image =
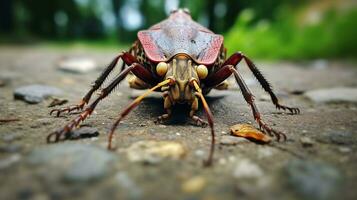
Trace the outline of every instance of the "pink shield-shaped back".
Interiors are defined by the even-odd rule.
[[[189,55],[195,62],[209,66],[214,63],[217,58],[221,48],[223,44],[223,37],[219,35],[209,32],[203,31],[194,27],[189,26],[185,25],[183,26],[179,24],[168,24],[171,26],[162,26],[161,29],[148,30],[139,32],[138,35],[139,40],[142,45],[147,56],[151,61],[156,62],[164,62],[168,60],[178,53],[185,53]]]

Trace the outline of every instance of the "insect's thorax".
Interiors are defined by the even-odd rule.
[[[191,58],[186,54],[177,54],[168,64],[169,67],[164,79],[171,78],[175,79],[175,84],[168,89],[171,99],[175,102],[181,103],[186,102],[191,102],[194,98],[194,93],[191,86],[190,87],[190,82],[192,79],[199,80],[198,76],[195,69],[196,65],[193,63]]]

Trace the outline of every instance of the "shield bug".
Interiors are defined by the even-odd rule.
[[[47,138],[47,142],[57,142],[69,138],[71,130],[75,128],[91,114],[101,100],[107,97],[125,77],[130,76],[129,87],[136,89],[149,89],[145,93],[138,97],[121,112],[110,130],[108,141],[108,148],[112,149],[112,139],[119,122],[133,110],[146,96],[155,91],[163,92],[165,114],[158,117],[157,122],[162,122],[170,118],[172,113],[171,108],[177,103],[185,103],[191,105],[190,118],[199,125],[203,125],[207,123],[199,117],[195,115],[200,101],[206,114],[211,132],[211,141],[210,152],[206,161],[206,165],[211,165],[215,146],[215,137],[213,116],[204,96],[214,89],[227,89],[226,79],[233,75],[246,101],[252,109],[254,118],[263,132],[279,139],[282,137],[286,139],[286,135],[271,128],[263,121],[255,103],[252,94],[242,78],[237,66],[243,59],[251,71],[265,91],[269,94],[273,103],[277,109],[289,110],[292,114],[297,114],[301,111],[297,108],[288,107],[280,104],[269,83],[251,60],[238,51],[226,59],[226,49],[223,44],[223,36],[216,34],[192,20],[188,9],[173,10],[167,19],[153,26],[147,30],[139,31],[137,39],[129,50],[123,52],[116,56],[94,83],[91,88],[78,105],[52,110],[51,114],[55,113],[58,117],[63,112],[71,112],[81,110],[81,113],[61,129],[50,134]],[[119,60],[123,61],[120,74],[105,87],[100,90],[100,94],[89,104],[92,94],[100,88],[104,81],[116,66]]]

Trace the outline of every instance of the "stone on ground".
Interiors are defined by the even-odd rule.
[[[24,101],[31,104],[35,104],[39,103],[44,100],[44,99],[52,96],[61,95],[62,93],[63,92],[59,89],[54,87],[43,85],[39,85],[35,84],[33,85],[23,86],[16,89],[15,88],[14,95],[15,99],[23,100]]]
[[[43,168],[43,170],[51,175],[57,175],[61,179],[68,181],[80,182],[101,179],[109,173],[111,165],[110,165],[116,158],[113,154],[105,149],[101,149],[97,147],[89,145],[74,143],[63,143],[40,147],[33,150],[27,158],[28,163]]]
[[[61,70],[74,73],[78,73],[80,74],[89,72],[97,68],[95,61],[91,59],[87,58],[69,58],[67,59],[61,60],[58,64],[60,70]]]
[[[184,157],[187,151],[185,147],[180,143],[171,141],[160,141],[146,140],[144,141],[140,141],[133,144],[127,149],[127,155],[129,160],[135,162],[142,162],[151,164],[155,164],[161,161],[161,160],[169,158],[170,159],[174,159],[176,160],[181,158]]]
[[[287,174],[287,180],[289,184],[302,198],[307,199],[315,199],[319,200],[332,199],[336,199],[336,194],[340,187],[341,173],[335,168],[325,163],[312,161],[298,160],[292,160],[285,166],[285,170]]]
[[[307,97],[311,100],[317,103],[330,103],[349,102],[356,103],[357,101],[357,88],[341,87],[337,87],[335,88],[319,89],[306,92],[305,95]]]

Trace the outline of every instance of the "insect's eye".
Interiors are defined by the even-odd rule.
[[[199,78],[202,79],[206,78],[208,74],[208,70],[206,66],[204,65],[198,65],[196,68],[197,73]]]
[[[156,70],[156,71],[159,76],[164,76],[166,73],[168,69],[168,64],[164,62],[161,62],[157,65]]]

